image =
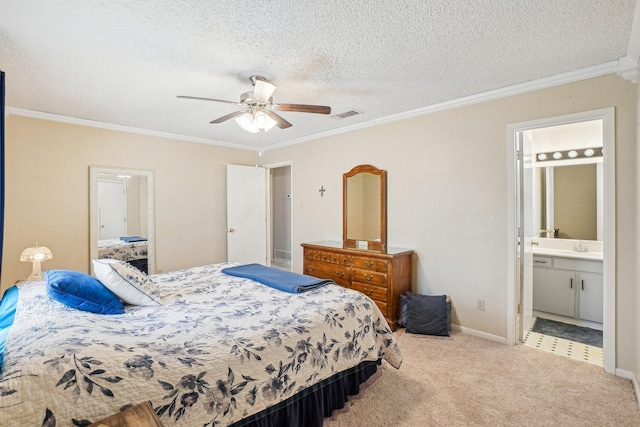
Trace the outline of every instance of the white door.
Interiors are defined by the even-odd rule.
[[[231,262],[267,264],[267,174],[265,168],[252,166],[227,165],[227,260]]]
[[[100,228],[99,231],[99,239],[117,239],[126,235],[127,224],[126,221],[126,190],[124,182],[106,181],[98,180],[98,197],[99,219]]]
[[[533,226],[533,199],[535,195],[533,189],[533,174],[531,154],[532,150],[531,142],[523,132],[519,132],[517,138],[520,155],[518,161],[518,168],[521,175],[520,190],[520,224],[519,228],[521,233],[520,238],[519,262],[521,286],[519,334],[520,340],[524,341],[525,336],[531,325],[533,318],[533,260],[532,243],[536,233]]]

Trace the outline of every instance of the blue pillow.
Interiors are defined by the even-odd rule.
[[[116,296],[99,281],[91,276],[81,272],[65,270],[50,270],[45,273],[47,284],[47,292],[50,298],[72,308],[100,314],[124,314],[124,306]]]
[[[18,287],[12,286],[6,290],[0,302],[0,330],[7,328],[12,325],[16,309],[18,298]]]
[[[414,295],[412,298],[408,299],[406,325],[406,330],[410,333],[443,336],[449,336],[449,324],[450,320],[448,306],[445,295],[438,296]]]
[[[18,289],[15,285],[6,290],[0,302],[0,372],[2,369],[6,340],[11,326],[13,322],[17,305],[18,297]]]
[[[398,325],[402,327],[406,327],[407,320],[408,314],[408,308],[409,300],[413,298],[416,295],[411,292],[406,292],[406,294],[401,294],[399,298],[398,319]],[[452,328],[451,327],[450,315],[451,311],[451,303],[449,299],[445,296],[446,305],[447,311],[447,323],[449,332]]]

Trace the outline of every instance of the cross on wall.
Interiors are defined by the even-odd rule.
[[[318,191],[320,192],[321,197],[323,197],[324,193],[326,190],[322,185],[321,187]]]

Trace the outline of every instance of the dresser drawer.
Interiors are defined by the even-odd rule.
[[[322,251],[321,255],[320,260],[327,263],[336,264],[346,266],[350,266],[351,262],[351,257],[346,255],[341,254],[334,252],[330,252]]]
[[[367,284],[374,285],[386,288],[387,286],[387,274],[381,273],[371,271],[352,268],[352,280],[360,282]]]
[[[355,268],[370,270],[377,272],[387,273],[387,261],[383,260],[374,259],[367,257],[363,257],[354,256],[352,259],[352,266]]]
[[[308,260],[321,260],[322,256],[322,251],[313,249],[305,248],[304,251],[304,258]]]
[[[350,269],[340,265],[319,261],[306,261],[304,268],[304,274],[325,279],[330,279],[344,287],[350,287],[351,278]]]
[[[385,303],[387,302],[387,289],[383,287],[371,285],[359,282],[353,281],[352,284],[352,289],[359,291],[373,299],[375,301],[379,301]]]

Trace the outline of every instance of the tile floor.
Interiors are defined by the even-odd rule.
[[[564,339],[542,334],[529,330],[525,336],[524,345],[533,348],[552,353],[569,357],[575,360],[583,361],[603,367],[604,360],[603,355],[603,349]],[[533,327],[534,322],[531,323]]]

